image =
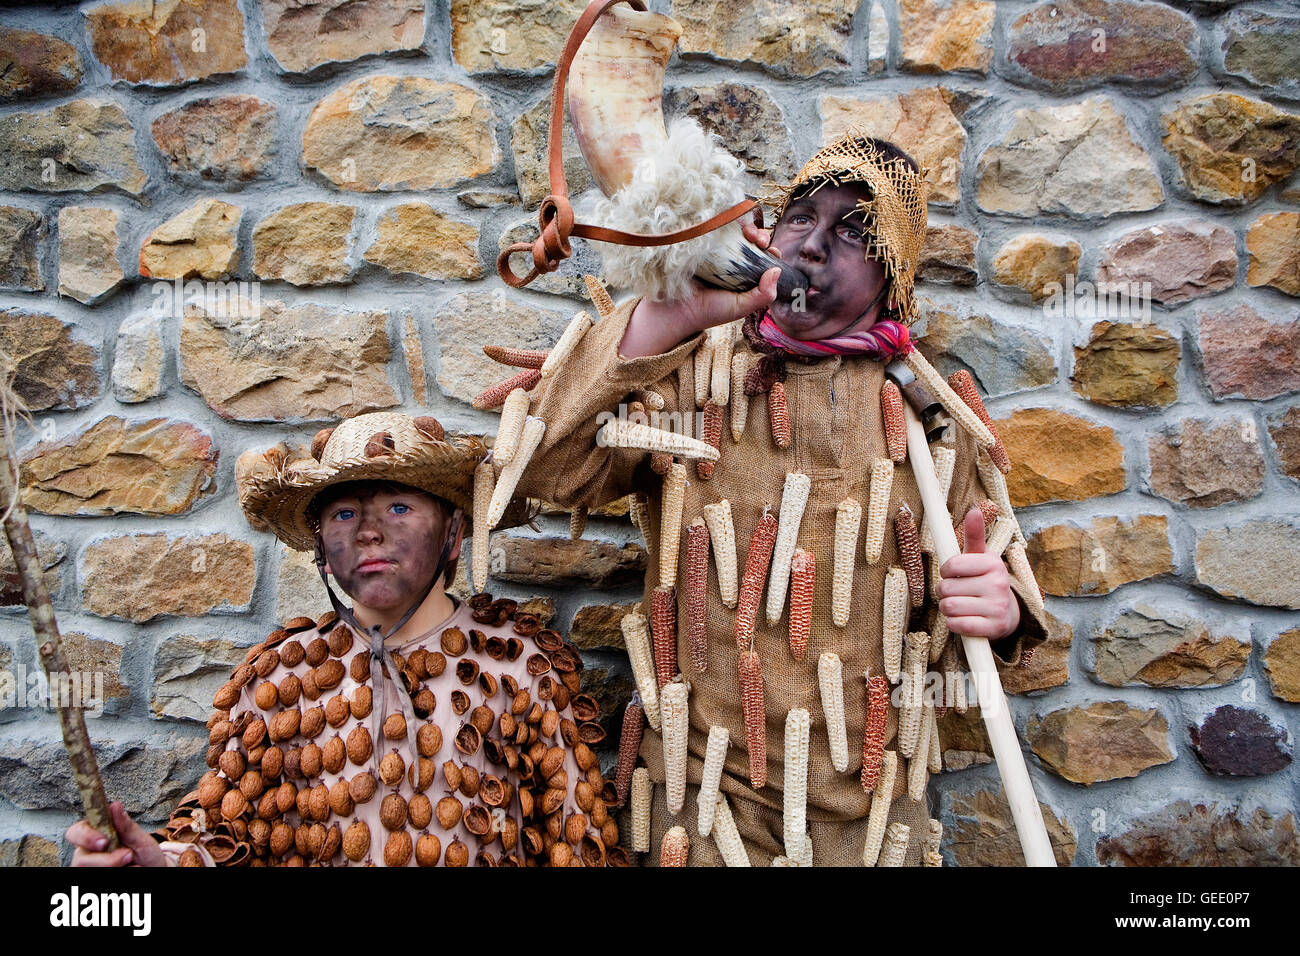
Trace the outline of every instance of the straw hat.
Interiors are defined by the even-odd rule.
[[[269,530],[295,551],[313,551],[316,529],[309,515],[309,505],[320,492],[340,483],[363,480],[393,481],[421,489],[463,510],[467,528],[473,512],[473,476],[476,467],[490,451],[477,436],[446,436],[441,424],[431,416],[412,417],[396,411],[358,415],[317,433],[312,443],[311,457],[290,460],[277,449],[255,458],[238,478],[238,496],[247,520],[256,530]],[[506,528],[530,522],[538,510],[527,498],[514,498],[496,528]]]
[[[923,166],[915,173],[901,157],[888,158],[873,144],[880,143],[852,129],[839,139],[820,149],[803,167],[791,183],[782,185],[767,184],[764,201],[772,207],[778,222],[792,198],[811,183],[813,190],[824,184],[865,183],[872,194],[857,205],[867,220],[868,236],[866,258],[882,260],[892,287],[891,295],[899,322],[910,326],[917,318],[913,292],[915,273],[925,241],[929,184],[926,180],[928,170]]]

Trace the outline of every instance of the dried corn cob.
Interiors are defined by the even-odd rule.
[[[547,425],[543,420],[532,416],[527,416],[518,447],[509,465],[505,466],[497,477],[490,502],[485,524],[489,528],[495,526],[502,516],[512,497],[523,472],[542,440]]]
[[[834,561],[832,583],[832,620],[836,626],[845,627],[849,619],[854,571],[856,557],[855,547],[862,514],[861,504],[854,498],[850,497],[840,502],[837,507],[834,543]]]
[[[987,538],[985,550],[991,554],[995,554],[1001,557],[1014,538],[1014,523],[1004,518],[998,518],[993,524]]]
[[[705,610],[708,575],[709,531],[701,518],[695,518],[687,530],[687,550],[685,573],[688,641],[692,666],[699,672],[706,671],[708,664]]]
[[[704,407],[701,439],[720,451],[723,421],[723,407],[710,400]],[[698,476],[704,480],[711,479],[716,462],[710,461],[698,460],[696,464]]]
[[[629,517],[633,525],[641,534],[645,538],[647,534],[647,527],[645,511],[647,500],[641,493],[633,493],[629,498]]]
[[[693,354],[694,388],[696,407],[701,408],[708,402],[711,380],[711,370],[714,347],[714,338],[707,329],[704,338]]]
[[[633,773],[639,752],[644,730],[645,718],[645,710],[638,697],[634,696],[625,709],[619,744],[618,761],[615,772],[615,789],[618,799],[617,808],[621,808],[627,801]]]
[[[991,459],[1002,474],[1008,474],[1011,468],[1009,457],[978,392],[972,375],[968,370],[962,369],[949,376],[947,380],[950,386],[957,395],[977,416],[989,430],[995,440],[988,450]]]
[[[868,867],[877,865],[886,828],[886,823],[892,803],[894,785],[898,763],[897,754],[893,751],[884,751],[879,781],[874,790],[869,817],[868,828],[863,851],[863,865]]]
[[[723,605],[728,608],[736,608],[738,593],[738,583],[736,561],[735,536],[729,501],[724,499],[717,503],[703,506],[704,516],[712,545],[720,595]]]
[[[811,867],[813,864],[813,850],[811,838],[807,833],[805,833],[796,853],[790,855],[791,865],[799,867]]]
[[[797,866],[797,864],[784,855],[777,855],[772,858],[770,865],[772,867],[792,867]]]
[[[734,337],[732,323],[718,327],[718,333],[715,337],[714,350],[711,360],[710,393],[711,401],[721,407],[727,405],[730,397],[731,367],[733,352]]]
[[[747,649],[751,643],[764,580],[767,574],[778,531],[776,518],[766,508],[764,514],[756,526],[751,539],[744,572],[741,580],[735,624],[735,635],[738,648]]]
[[[928,634],[923,631],[913,631],[906,634],[903,664],[903,682],[898,729],[898,752],[906,757],[912,757],[917,749],[923,709],[923,694],[925,666],[928,661]]]
[[[921,727],[914,753],[908,760],[907,775],[907,787],[909,798],[915,801],[920,801],[924,799],[926,784],[928,780],[928,772],[929,752],[931,739],[926,712],[932,713],[933,709],[929,707],[921,707]]]
[[[550,378],[571,355],[581,339],[593,324],[590,316],[585,312],[578,312],[571,319],[560,338],[550,352],[540,371],[542,378]]]
[[[1000,515],[1000,508],[990,498],[984,498],[978,504],[979,509],[986,529],[991,528]]]
[[[687,483],[685,465],[675,461],[663,481],[659,551],[660,587],[670,587],[676,584],[685,488]]]
[[[910,835],[910,827],[900,822],[895,822],[889,825],[884,838],[884,846],[880,856],[878,865],[882,867],[899,867],[903,866]]]
[[[489,547],[490,527],[487,519],[495,482],[495,472],[493,464],[489,461],[483,461],[476,466],[474,474],[471,571],[475,592],[482,591],[486,584],[489,568]]]
[[[864,734],[861,782],[865,792],[871,793],[879,782],[884,752],[884,746],[890,702],[889,681],[882,675],[872,675],[868,672],[864,676],[868,685],[868,703]]]
[[[751,785],[756,789],[764,787],[767,779],[766,726],[763,678],[760,659],[755,651],[747,650],[740,653],[738,667],[748,753]]]
[[[1013,576],[1019,580],[1025,592],[1025,598],[1029,609],[1039,614],[1045,614],[1044,596],[1028,560],[1024,546],[1020,542],[1014,541],[1008,545],[1005,556]]]
[[[612,313],[615,308],[613,301],[605,287],[596,276],[589,274],[584,274],[584,282],[589,296],[600,317],[605,317]]]
[[[908,619],[908,602],[906,573],[900,567],[892,566],[887,573],[884,584],[883,609],[883,647],[885,672],[891,683],[898,683],[902,656],[903,639]]]
[[[586,505],[580,504],[574,506],[570,513],[570,526],[569,531],[571,540],[576,540],[581,539],[586,527],[589,511]]]
[[[1002,474],[990,459],[988,453],[981,449],[976,456],[976,468],[982,485],[999,508],[1001,516],[1016,521],[1005,479]],[[1017,522],[1013,538],[1024,546],[1026,540]]]
[[[621,626],[637,690],[640,696],[646,719],[650,726],[657,731],[661,727],[658,701],[658,686],[654,663],[651,653],[651,641],[645,616],[639,611],[632,611],[622,617]]]
[[[661,476],[667,475],[674,460],[672,455],[662,452],[653,452],[650,456],[650,467],[653,472]]]
[[[675,814],[681,811],[685,800],[688,721],[687,712],[689,687],[682,679],[675,679],[664,687],[661,692],[662,734],[667,805],[670,812]]]
[[[778,381],[773,383],[768,392],[768,405],[770,430],[775,444],[780,448],[787,448],[792,440],[787,398],[783,382]]]
[[[630,801],[631,807],[632,848],[634,852],[648,852],[650,848],[650,823],[653,786],[646,767],[637,767],[632,776]]]
[[[940,573],[940,563],[935,559],[931,559],[927,573],[930,584],[930,591],[933,601],[933,613],[930,620],[930,635],[929,656],[931,662],[937,661],[947,644],[949,633],[946,615],[939,609],[939,603],[940,598],[937,591],[937,586],[942,577]]]
[[[613,418],[607,421],[598,432],[596,440],[599,447],[629,448],[653,452],[661,452],[686,458],[711,460],[716,461],[721,453],[711,445],[689,436],[643,424]]]
[[[720,780],[729,743],[729,731],[724,726],[710,726],[700,785],[697,797],[698,815],[698,831],[701,836],[708,836],[715,823],[715,811],[718,801]]]
[[[473,407],[483,410],[494,408],[502,404],[505,400],[516,388],[529,391],[537,385],[541,378],[541,372],[537,369],[525,369],[517,374],[486,389],[472,400]]]
[[[818,680],[823,712],[825,719],[832,765],[840,774],[848,770],[848,753],[843,692],[842,665],[839,656],[832,652],[823,652],[818,659]]]
[[[922,866],[931,867],[937,867],[942,866],[942,857],[940,851],[942,832],[942,825],[940,821],[934,818],[929,818],[922,854]]]
[[[677,659],[676,588],[661,586],[653,589],[651,603],[651,622],[656,680],[659,688],[663,689],[677,674],[679,669]]]
[[[869,564],[879,560],[881,556],[893,480],[894,464],[892,460],[887,458],[878,458],[872,464],[867,528],[865,536],[864,557]]]
[[[730,425],[733,441],[739,444],[747,422],[750,399],[744,389],[744,379],[752,364],[753,352],[739,351],[733,355],[731,369],[730,402]]]
[[[796,548],[791,563],[791,593],[789,623],[789,646],[794,660],[803,660],[806,655],[810,630],[815,582],[815,562],[813,554],[801,548]]]
[[[547,350],[537,350],[489,345],[484,345],[483,351],[487,357],[500,364],[523,369],[535,369],[540,370],[548,354]]]
[[[790,472],[786,474],[778,522],[778,532],[771,563],[766,610],[766,617],[769,625],[775,624],[781,617],[789,584],[791,565],[803,512],[807,503],[810,487],[809,475],[801,472]]]
[[[906,364],[935,399],[940,402],[956,423],[974,436],[978,444],[986,449],[992,447],[996,440],[991,432],[978,416],[952,389],[942,375],[938,373],[918,349],[913,349],[903,358]]]
[[[936,707],[926,704],[926,720],[928,724],[929,741],[928,758],[928,768],[931,773],[937,773],[942,772],[942,750],[937,725],[938,712]]]
[[[788,856],[794,857],[797,850],[801,850],[806,832],[806,802],[809,753],[810,713],[804,708],[792,708],[787,714],[784,737],[784,765],[783,810],[784,842]]]
[[[950,493],[955,461],[955,449],[950,446],[936,444],[932,446],[932,456],[934,461],[936,478],[939,484],[941,497],[946,504]],[[936,553],[931,531],[928,523],[923,523],[921,530],[921,548],[923,552],[931,554]]]
[[[934,817],[927,820],[927,831],[924,840],[924,849],[931,851],[938,852],[940,848],[942,835],[942,822]]]
[[[508,464],[517,450],[530,403],[530,396],[523,388],[516,388],[510,392],[504,401],[493,448],[493,461],[503,467]]]
[[[910,605],[913,609],[922,607],[925,597],[925,579],[919,539],[919,534],[915,518],[908,504],[904,502],[899,507],[894,519],[894,529],[900,563],[906,574]]]
[[[665,400],[662,394],[652,389],[636,389],[631,393],[636,401],[642,402],[646,409],[653,411],[660,411],[664,409],[665,405]]]
[[[716,798],[716,806],[713,814],[712,835],[725,864],[729,867],[749,867],[751,864],[735,823],[731,810],[725,796],[718,794]]]
[[[689,838],[685,829],[680,826],[674,826],[665,835],[661,847],[660,867],[686,867],[689,850]]]
[[[950,642],[945,653],[945,661],[943,667],[947,687],[951,687],[951,705],[958,714],[965,714],[968,705],[962,660],[960,648],[958,644]],[[949,699],[946,690],[945,701]]]
[[[894,463],[901,463],[906,459],[907,447],[906,424],[901,393],[897,385],[891,379],[886,379],[880,391],[882,421],[885,435],[887,454]]]

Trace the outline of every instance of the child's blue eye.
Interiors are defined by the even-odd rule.
[[[397,512],[400,514],[404,514],[410,511],[410,507],[408,505],[401,503],[396,503],[391,506],[395,509],[403,509]]]
[[[334,516],[336,519],[349,520],[353,513],[353,509],[342,508],[337,511]]]

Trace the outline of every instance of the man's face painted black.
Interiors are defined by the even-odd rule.
[[[856,208],[858,201],[868,195],[864,185],[848,184],[839,186],[827,185],[790,202],[773,231],[771,245],[779,250],[783,259],[807,274],[810,284],[800,312],[798,299],[773,303],[768,312],[777,325],[792,338],[812,340],[868,329],[886,306],[883,299],[865,315],[887,280],[882,262],[865,259],[867,240],[864,219]]]
[[[329,573],[333,574],[341,588],[359,605],[381,611],[400,612],[406,610],[430,582],[444,543],[448,517],[443,505],[422,492],[362,491],[332,500],[320,513],[320,531]]]

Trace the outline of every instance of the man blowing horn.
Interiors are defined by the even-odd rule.
[[[776,302],[776,268],[747,294],[696,286],[685,299],[597,302],[603,316],[533,393],[529,412],[547,425],[516,492],[588,509],[631,493],[650,552],[642,608],[623,622],[632,645],[650,622],[658,679],[637,673],[642,708],[630,708],[623,739],[636,745],[644,709],[651,718],[639,745],[640,786],[632,786],[634,844],[653,861],[740,865],[938,865],[939,830],[925,802],[927,773],[941,766],[936,718],[948,706],[964,709],[960,634],[988,639],[1003,666],[1020,664],[1045,637],[1046,614],[1001,477],[1009,467],[1001,443],[981,447],[970,428],[952,427],[932,447],[965,551],[936,570],[902,430],[901,401],[883,366],[912,349],[914,274],[925,232],[927,188],[917,163],[891,143],[850,135],[820,150],[774,203],[777,219],[770,233],[747,223],[746,237],[808,275],[809,288],[789,302]],[[721,459],[709,463],[597,439],[602,422],[638,400],[649,424],[701,420]],[[988,419],[969,375],[950,378],[965,407]],[[650,837],[636,845],[636,821],[648,815]]]

